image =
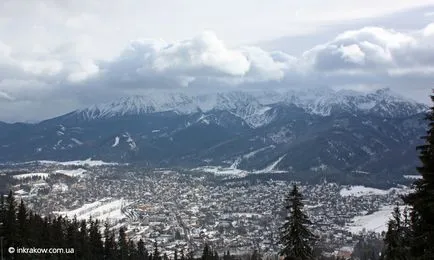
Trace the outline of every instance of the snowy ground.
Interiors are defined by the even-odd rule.
[[[87,170],[82,168],[78,168],[80,169],[66,170],[56,170],[55,173],[58,174],[62,174],[71,177],[82,177]]]
[[[67,161],[63,162],[53,161],[49,161],[45,160],[39,161],[37,162],[44,164],[54,164],[66,166],[93,166],[114,165],[118,165],[118,163],[109,162],[105,162],[100,160],[92,160],[91,158],[87,158],[89,159],[83,160]]]
[[[346,226],[347,230],[353,233],[359,233],[363,231],[372,231],[380,233],[387,230],[387,223],[391,216],[392,211],[395,206],[385,206],[372,214],[361,216],[357,216],[353,218],[351,223]],[[404,207],[400,207],[401,213]]]
[[[23,174],[13,175],[12,178],[16,179],[21,180],[34,177],[39,177],[43,179],[47,178],[49,175],[49,173],[25,173],[27,174]]]
[[[350,196],[359,197],[373,195],[386,195],[392,192],[396,192],[401,193],[405,191],[407,189],[401,188],[391,188],[387,190],[383,190],[369,187],[361,186],[350,186],[344,188],[340,190],[340,194],[342,197],[346,197]]]
[[[122,208],[129,204],[129,203],[122,199],[115,200],[109,199],[111,198],[107,198],[91,203],[85,204],[79,208],[73,210],[67,211],[58,211],[52,213],[59,215],[66,216],[69,218],[74,218],[75,215],[78,220],[88,220],[91,216],[93,219],[97,219],[103,221],[109,220],[110,221],[114,221],[122,219],[127,217],[121,212]]]
[[[413,180],[422,179],[422,176],[420,175],[403,175],[404,178]]]
[[[193,169],[195,171],[200,171],[208,173],[211,173],[217,176],[232,176],[243,177],[247,176],[249,172],[244,170],[228,167],[230,168],[227,168],[219,166],[203,166],[205,167],[201,167]]]

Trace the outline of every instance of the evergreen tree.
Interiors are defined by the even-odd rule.
[[[134,260],[138,258],[138,254],[137,249],[134,242],[131,240],[129,240],[128,243],[128,252],[129,256],[128,254],[130,260]]]
[[[116,250],[117,252],[116,245],[115,236],[113,232],[111,230],[110,232],[109,224],[106,222],[104,225],[104,259],[109,260],[115,260],[116,258]]]
[[[152,256],[152,258],[150,259],[155,260],[160,260],[161,258],[160,253],[158,247],[157,241],[154,241],[154,248]]]
[[[87,226],[87,224],[85,220],[81,220],[79,229],[78,234],[79,238],[78,239],[79,243],[78,244],[78,255],[80,259],[87,258],[88,258],[90,254],[89,249],[89,236]]]
[[[402,235],[401,218],[399,208],[395,207],[392,218],[388,222],[388,229],[384,240],[385,242],[385,250],[383,256],[383,260],[391,260],[400,259],[400,252],[402,244]]]
[[[99,228],[100,228],[98,219],[94,221],[90,220],[89,237],[89,245],[92,258],[97,259],[103,259],[104,257],[104,251],[101,233],[100,234]]]
[[[419,157],[422,165],[416,168],[421,175],[422,179],[415,181],[415,192],[412,193],[404,197],[404,201],[411,206],[413,211],[412,216],[412,224],[416,226],[413,229],[413,237],[411,245],[413,259],[431,259],[434,254],[434,187],[434,106],[432,106],[426,117],[429,127],[426,136],[421,137],[425,140],[425,144],[417,147],[417,149],[420,153]],[[434,97],[432,94],[431,99],[434,103]]]
[[[119,236],[118,240],[119,248],[119,258],[117,259],[126,260],[128,259],[128,242],[126,236],[126,231],[124,227],[121,227],[119,230]]]
[[[16,203],[12,191],[10,191],[8,196],[6,199],[6,204],[5,208],[6,208],[4,223],[4,232],[5,240],[4,247],[7,248],[11,247],[16,246],[17,237],[16,234],[17,227],[16,218]]]
[[[79,243],[78,245],[79,231],[78,233],[79,228],[79,224],[76,217],[74,217],[72,221],[67,221],[66,225],[65,238],[65,245],[67,245],[67,247],[73,248],[76,250],[78,249]],[[75,253],[74,255],[70,256],[69,255],[69,259],[76,259]]]
[[[261,257],[257,249],[254,249],[254,250],[251,256],[250,255],[250,260],[261,260]]]
[[[231,260],[231,256],[229,250],[224,254],[223,259],[224,260]]]
[[[213,260],[213,253],[211,249],[208,244],[205,244],[204,247],[202,255],[201,260]]]
[[[23,201],[22,199],[21,202],[18,208],[17,219],[17,246],[29,246],[28,239],[29,239],[28,226],[28,222],[27,215],[28,213]]]
[[[308,228],[311,223],[307,215],[303,211],[304,204],[302,202],[302,196],[296,185],[293,185],[293,189],[288,195],[286,199],[286,208],[289,213],[282,228],[281,235],[281,243],[283,246],[281,253],[287,260],[292,259],[297,259],[304,260],[313,258],[312,244],[316,238]]]
[[[147,260],[148,256],[147,250],[146,250],[144,242],[142,239],[140,239],[137,245],[138,255],[138,259],[141,260]]]

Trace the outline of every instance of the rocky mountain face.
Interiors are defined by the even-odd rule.
[[[280,170],[313,176],[324,173],[337,174],[373,174],[381,176],[401,176],[413,171],[418,162],[415,147],[421,143],[420,137],[424,134],[426,123],[423,119],[427,106],[404,98],[386,89],[366,94],[348,91],[334,91],[330,89],[310,89],[301,91],[282,91],[231,92],[197,95],[189,95],[176,93],[126,97],[110,103],[96,105],[35,124],[0,124],[0,161],[7,162],[38,160],[57,160],[61,161],[91,158],[122,162],[137,162],[160,167],[192,167],[215,165],[265,173]]]

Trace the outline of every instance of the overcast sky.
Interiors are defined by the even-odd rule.
[[[157,1],[137,0],[2,0],[0,4],[0,121],[14,122],[39,120],[62,114],[83,106],[110,100],[123,95],[140,94],[143,90],[158,89],[181,91],[198,89],[205,91],[221,88],[246,89],[260,86],[270,88],[275,86],[298,87],[325,85],[336,88],[349,88],[365,90],[387,87],[416,100],[426,102],[430,89],[434,87],[434,0],[366,0],[362,1],[332,0],[327,1],[313,0],[294,1],[284,0],[221,0],[217,1],[199,0],[161,0]]]

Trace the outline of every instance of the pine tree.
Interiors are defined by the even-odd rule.
[[[385,250],[383,256],[384,260],[395,260],[401,259],[401,255],[403,239],[403,229],[401,225],[401,215],[399,207],[395,207],[392,218],[388,222],[388,229],[384,240],[385,244]]]
[[[202,255],[201,260],[213,260],[213,253],[211,249],[208,244],[205,244],[204,247]]]
[[[110,230],[109,224],[106,222],[104,225],[104,259],[108,260],[112,260],[116,259],[116,247],[115,236],[113,232],[111,231]]]
[[[1,255],[5,255],[6,253],[5,248],[3,245],[5,237],[5,222],[6,210],[4,194],[2,193],[0,196],[0,235],[1,245],[3,246],[0,250],[4,250],[1,252],[0,253]]]
[[[254,249],[254,250],[251,256],[250,255],[250,260],[261,260],[261,257],[257,249]]]
[[[130,260],[134,260],[138,258],[138,254],[137,249],[135,243],[131,240],[129,240],[128,243],[128,254],[129,254],[128,256]]]
[[[27,241],[29,236],[28,231],[28,226],[27,228],[28,223],[27,216],[28,213],[23,201],[22,199],[18,209],[17,218],[17,228],[18,234],[17,232],[19,244],[22,246],[28,246],[28,245]]]
[[[6,199],[6,208],[4,224],[4,231],[5,239],[4,248],[7,248],[15,246],[16,244],[17,239],[16,234],[17,227],[16,218],[16,203],[12,191],[10,191],[8,196]]]
[[[223,259],[224,260],[231,260],[232,257],[231,256],[229,250],[224,254]]]
[[[89,249],[89,236],[88,231],[87,224],[85,220],[81,220],[78,234],[79,238],[78,239],[79,243],[78,250],[78,255],[80,259],[84,259],[89,258],[90,254]]]
[[[422,166],[416,168],[421,175],[423,177],[415,182],[415,191],[407,196],[404,197],[404,201],[409,205],[412,206],[413,214],[412,212],[413,218],[412,224],[416,225],[413,229],[413,239],[411,244],[413,256],[412,254],[413,259],[431,259],[434,254],[434,187],[434,106],[432,106],[426,118],[428,122],[429,128],[427,132],[427,135],[422,137],[425,141],[425,144],[417,147],[417,149],[420,153],[419,157],[422,164]],[[432,95],[431,99],[434,103],[434,95]]]
[[[128,259],[128,244],[126,236],[126,231],[124,227],[121,227],[119,230],[119,237],[118,241],[119,247],[119,258],[117,259],[126,260]]]
[[[315,237],[312,232],[308,229],[308,225],[312,225],[307,215],[303,211],[304,204],[302,202],[302,196],[296,185],[293,185],[293,189],[288,195],[286,199],[286,208],[289,212],[288,216],[285,218],[285,222],[282,228],[281,235],[281,244],[284,246],[280,253],[287,259],[297,259],[304,260],[313,258],[313,254],[312,245],[315,240]]]
[[[102,237],[99,230],[99,221],[97,220],[94,221],[90,220],[89,237],[89,241],[90,251],[93,259],[103,259],[104,255],[104,250],[103,246]]]
[[[138,259],[141,260],[146,260],[148,258],[148,254],[146,249],[145,246],[144,241],[141,239],[140,239],[137,244],[138,255]]]

